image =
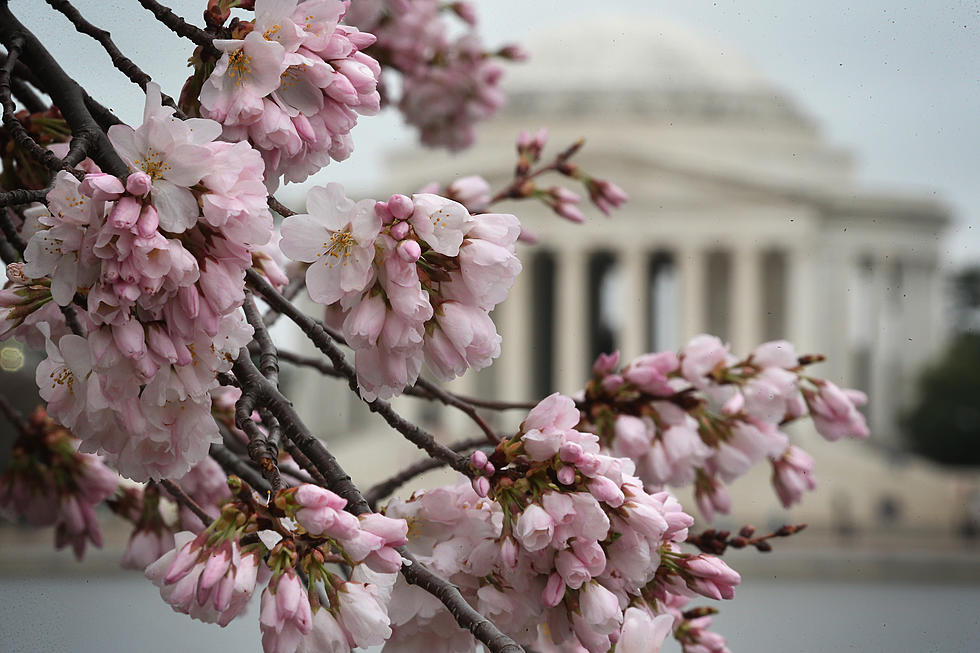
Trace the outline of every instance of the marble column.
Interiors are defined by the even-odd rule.
[[[681,317],[681,325],[679,339],[681,346],[690,340],[693,336],[704,332],[706,325],[706,263],[703,249],[689,246],[681,246],[676,250],[675,257],[679,274]]]
[[[818,344],[815,340],[812,330],[817,326],[815,322],[817,313],[815,309],[817,296],[815,283],[816,273],[816,264],[811,249],[797,246],[786,249],[786,272],[787,276],[785,305],[786,309],[786,337],[800,353],[819,351]]]
[[[646,250],[640,247],[630,247],[617,253],[617,262],[621,271],[622,287],[622,326],[617,343],[623,361],[628,361],[646,352],[650,310],[649,308],[651,292],[649,274],[649,258]]]
[[[732,251],[732,286],[731,342],[733,350],[737,356],[744,356],[754,348],[761,340],[762,287],[761,270],[761,258],[759,248],[751,244],[740,244]]]
[[[531,331],[534,327],[532,320],[532,277],[533,271],[529,268],[534,264],[532,260],[523,274],[519,275],[507,299],[494,310],[494,318],[502,338],[500,359],[494,363],[497,367],[495,395],[498,399],[518,401],[532,399],[532,379],[531,368],[533,364]]]
[[[562,393],[572,393],[581,389],[586,381],[590,363],[587,359],[588,355],[589,308],[588,293],[588,257],[586,252],[578,249],[567,248],[556,251],[556,291],[555,358],[554,379]]]

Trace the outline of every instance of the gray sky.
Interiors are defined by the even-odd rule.
[[[568,20],[602,15],[603,11],[642,12],[666,17],[710,36],[746,57],[818,120],[831,143],[851,149],[857,156],[859,178],[870,187],[933,192],[952,207],[956,220],[946,247],[945,263],[962,264],[980,260],[980,161],[977,151],[980,137],[980,2],[940,2],[920,0],[898,4],[884,0],[790,2],[771,0],[706,2],[700,1],[618,0],[600,4],[592,0],[476,0],[483,20],[482,30],[490,44],[521,41],[543,27]],[[138,121],[142,104],[141,92],[110,68],[107,57],[92,42],[78,36],[61,16],[37,0],[11,0],[12,11],[39,33],[67,70],[96,96],[117,109],[124,121]],[[135,1],[77,0],[75,4],[89,20],[110,30],[118,45],[172,94],[178,94],[191,44],[166,33]],[[350,161],[331,165],[318,176],[318,181],[338,180],[356,189],[375,185],[384,147],[410,145],[415,137],[401,127],[398,115],[390,114],[364,119],[354,133],[356,149]],[[197,21],[206,3],[202,0],[175,0],[170,4],[180,13]]]

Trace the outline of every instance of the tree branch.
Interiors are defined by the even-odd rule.
[[[226,474],[239,476],[253,487],[263,492],[271,491],[269,484],[257,470],[251,467],[233,452],[221,444],[212,444],[209,451],[209,455],[222,467]]]
[[[89,155],[104,171],[124,179],[129,173],[128,167],[117,154],[106,136],[87,108],[83,89],[73,80],[66,73],[30,30],[20,23],[9,10],[8,0],[0,0],[0,38],[10,51],[12,44],[19,43],[23,45],[22,59],[58,107],[70,127],[73,137],[87,143],[90,150]],[[8,121],[4,107],[4,125]]]
[[[6,58],[0,70],[0,104],[2,104],[2,123],[19,147],[26,151],[30,156],[45,166],[53,170],[60,170],[66,166],[54,153],[40,146],[31,136],[16,116],[16,108],[13,102],[11,93],[12,73],[25,45],[25,37],[16,33],[6,39],[3,11],[6,7],[4,1],[0,6],[0,36],[8,50]]]
[[[205,526],[209,526],[213,521],[212,517],[205,512],[202,507],[198,504],[174,481],[164,479],[159,482],[178,503],[180,503],[192,511],[201,521]]]
[[[157,20],[166,26],[179,36],[186,38],[203,48],[205,53],[217,59],[221,54],[213,45],[213,38],[211,34],[191,24],[176,14],[169,8],[153,0],[139,0],[140,4],[154,15]]]
[[[382,499],[389,496],[398,488],[415,477],[429,471],[444,466],[444,462],[434,458],[427,458],[407,467],[391,477],[369,488],[364,494],[366,500],[372,508],[376,509],[377,503]],[[479,447],[488,443],[481,437],[469,439],[455,443],[450,447],[455,451],[461,452]]]
[[[88,35],[100,43],[108,55],[114,67],[145,91],[147,83],[152,81],[151,77],[147,74],[121,52],[112,40],[110,32],[97,27],[86,20],[74,6],[67,0],[45,0],[50,6],[64,15],[74,26],[78,32]],[[163,103],[175,109],[177,117],[183,119],[187,117],[180,110],[172,98],[165,94],[161,93]]]

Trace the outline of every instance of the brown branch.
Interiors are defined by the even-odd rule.
[[[253,487],[264,492],[270,491],[270,486],[257,469],[250,466],[241,458],[226,446],[215,443],[209,448],[209,454],[222,468],[226,474],[239,476]]]
[[[294,322],[320,351],[324,353],[347,381],[352,391],[360,397],[354,368],[347,361],[343,353],[320,324],[298,309],[273,288],[271,284],[253,269],[248,269],[246,273],[246,282],[273,308],[279,311]],[[371,401],[364,401],[370,410],[380,415],[389,425],[418,447],[433,457],[441,458],[454,469],[468,475],[472,473],[465,457],[460,455],[436,441],[433,436],[420,427],[403,418],[385,400],[378,399]]]
[[[88,35],[99,42],[108,55],[114,67],[145,91],[148,83],[152,81],[151,77],[131,60],[122,54],[111,38],[110,32],[100,28],[87,21],[73,5],[67,0],[45,0],[50,6],[64,15],[73,25],[78,32]],[[177,117],[182,119],[186,117],[177,106],[173,99],[165,94],[161,93],[163,103],[175,109]]]
[[[267,203],[270,208],[281,216],[286,217],[297,215],[297,213],[284,205],[277,199],[271,195],[267,198]]]
[[[278,493],[282,486],[281,476],[278,467],[279,441],[279,427],[277,419],[260,408],[260,414],[267,428],[267,433],[263,434],[251,419],[251,414],[254,403],[249,392],[244,392],[236,406],[235,417],[237,426],[249,435],[248,451],[251,459],[259,465],[274,494]],[[279,371],[278,357],[275,345],[270,336],[256,307],[252,293],[246,290],[243,308],[247,320],[254,330],[254,339],[260,350],[260,372],[274,387],[278,387]]]
[[[21,58],[38,80],[40,87],[44,88],[67,122],[73,137],[87,143],[90,157],[106,172],[122,178],[128,175],[129,169],[116,152],[86,106],[84,90],[68,76],[58,63],[33,34],[13,16],[9,9],[7,0],[0,0],[0,39],[10,50],[12,44],[22,44]],[[4,124],[7,125],[7,110],[4,106]]]
[[[29,425],[27,419],[9,403],[8,399],[4,394],[0,393],[0,411],[6,418],[21,434],[26,435],[29,431]]]
[[[367,490],[364,494],[366,500],[372,508],[376,509],[377,503],[382,499],[389,496],[398,488],[415,477],[432,470],[444,466],[444,462],[434,458],[429,458],[418,461],[387,479],[378,483]],[[482,437],[465,440],[450,445],[453,450],[461,452],[476,448],[487,444]]]
[[[0,229],[6,242],[8,242],[18,253],[22,257],[26,247],[26,243],[19,233],[11,218],[11,214],[9,210],[2,207],[2,201],[0,201]],[[15,199],[22,199],[22,195]],[[13,190],[11,193],[17,192]]]
[[[710,529],[698,534],[690,534],[685,542],[694,546],[706,553],[721,555],[730,547],[738,549],[753,546],[760,552],[770,552],[772,547],[768,540],[774,538],[791,536],[805,529],[807,524],[799,524],[797,525],[785,525],[774,531],[760,536],[754,536],[755,528],[750,525],[743,526],[736,537],[730,537],[731,533],[727,531],[718,531]]]
[[[18,146],[43,165],[53,170],[59,170],[67,166],[52,152],[40,146],[31,136],[16,115],[16,110],[11,93],[12,72],[24,48],[26,39],[23,35],[15,34],[3,40],[8,50],[6,58],[0,70],[0,104],[2,104],[2,123]],[[0,37],[4,34],[3,15],[0,11]],[[0,4],[0,8],[5,8],[5,4]]]
[[[176,482],[166,479],[158,481],[178,503],[180,503],[192,511],[202,522],[205,526],[209,526],[213,521],[212,517],[205,512],[201,506],[188,495],[183,490]]]
[[[452,394],[423,378],[420,377],[416,380],[415,387],[419,388],[430,394],[432,397],[445,405],[453,407],[459,410],[468,416],[483,432],[488,442],[495,446],[500,440],[499,436],[493,431],[482,417],[477,413],[475,408],[471,405]]]
[[[43,101],[36,93],[30,84],[21,75],[27,68],[19,66],[15,63],[12,72],[10,82],[14,97],[31,113],[42,113],[48,109],[48,104]],[[0,66],[6,61],[6,54],[0,54]]]
[[[153,0],[139,0],[140,4],[153,14],[155,18],[179,36],[186,38],[203,48],[206,54],[217,59],[222,54],[213,47],[213,36],[207,32],[191,24],[176,14],[169,8]]]
[[[287,300],[292,301],[305,286],[305,274],[299,274],[290,280],[286,287],[283,289],[282,294]],[[263,316],[263,321],[267,327],[271,327],[278,319],[282,314],[273,309],[269,309]]]

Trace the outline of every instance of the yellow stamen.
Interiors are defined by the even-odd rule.
[[[251,71],[250,62],[251,60],[249,56],[245,54],[243,48],[233,52],[229,55],[228,76],[234,80],[236,87],[247,82],[250,76]]]
[[[163,160],[163,155],[153,148],[148,148],[145,158],[136,160],[134,164],[150,176],[153,181],[161,179],[171,166],[167,162]]]

